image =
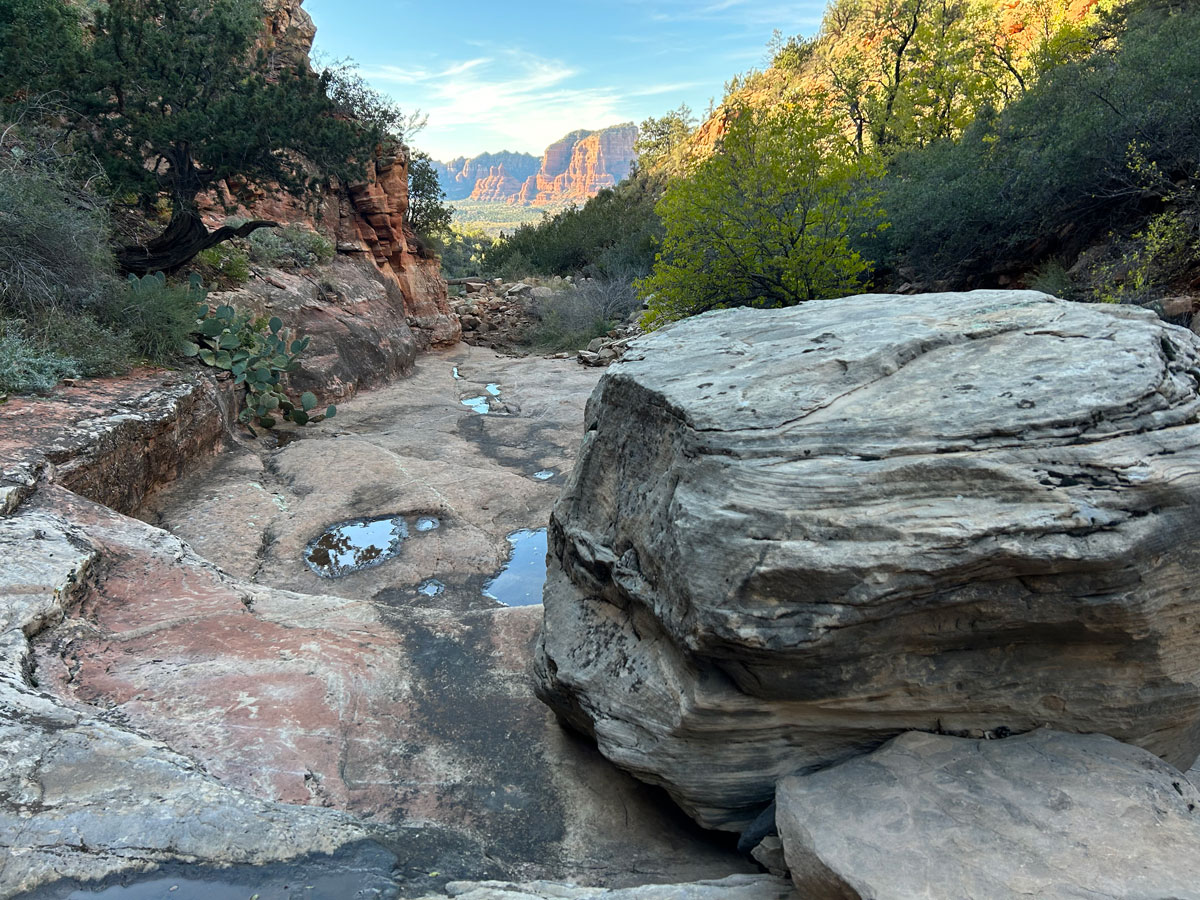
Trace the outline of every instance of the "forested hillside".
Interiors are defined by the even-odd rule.
[[[1184,2],[1095,0],[835,0],[814,38],[776,36],[770,67],[733,78],[720,105],[700,124],[685,107],[641,124],[638,172],[616,190],[534,227],[523,227],[489,255],[492,262],[511,265],[514,256],[536,271],[610,270],[638,271],[652,324],[728,305],[778,306],[861,291],[1025,285],[1081,300],[1148,302],[1195,289],[1200,218],[1200,12]]]

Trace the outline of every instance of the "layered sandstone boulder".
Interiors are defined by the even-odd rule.
[[[1182,773],[1145,751],[1100,735],[1075,735],[1044,729],[1005,740],[982,741],[913,732],[900,736],[876,752],[810,776],[785,778],[779,787],[778,817],[786,859],[800,896],[884,900],[1016,900],[1029,897],[1140,900],[1200,898],[1200,794]]]
[[[920,730],[978,737],[1028,731],[1039,726],[1112,735],[1186,770],[1200,751],[1200,635],[1196,583],[1200,489],[1200,338],[1135,309],[1069,304],[1034,292],[979,291],[967,294],[851,297],[774,311],[733,310],[696,317],[645,338],[608,372],[590,401],[581,455],[552,516],[549,573],[537,665],[538,693],[569,722],[593,735],[605,756],[646,781],[663,785],[688,813],[708,827],[742,830],[773,797],[776,780],[865,754],[902,731]]]

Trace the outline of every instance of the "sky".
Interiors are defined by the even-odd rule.
[[[764,65],[772,32],[812,35],[818,27],[825,0],[593,0],[587,3],[576,0],[452,0],[306,0],[305,6],[318,27],[315,49],[317,63],[353,59],[370,86],[391,97],[406,113],[418,108],[429,116],[428,125],[411,142],[439,161],[503,150],[541,154],[548,144],[577,128],[593,129],[661,115],[685,102],[701,115],[712,98],[720,102],[724,83],[732,76]]]

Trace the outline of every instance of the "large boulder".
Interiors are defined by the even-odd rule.
[[[1135,309],[1070,304],[1035,292],[978,291],[966,294],[850,297],[776,311],[726,310],[676,324],[641,341],[605,376],[588,405],[585,439],[574,471],[553,513],[544,621],[536,666],[539,695],[568,721],[594,736],[603,754],[642,779],[665,787],[689,814],[706,826],[740,831],[771,801],[778,778],[825,767],[871,750],[907,729],[980,737],[1041,727],[1114,735],[1187,770],[1200,749],[1200,609],[1194,573],[1200,569],[1200,396],[1200,338]]]
[[[785,778],[778,788],[778,820],[791,873],[800,895],[811,900],[910,900],[1016,900],[1033,897],[1103,900],[1200,899],[1200,794],[1182,773],[1145,751],[1100,735],[1074,735],[1044,729],[1005,740],[981,741],[918,733],[903,734],[872,754],[809,776]]]

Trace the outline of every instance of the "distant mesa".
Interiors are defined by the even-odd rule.
[[[586,201],[604,188],[614,186],[629,174],[635,159],[634,146],[638,133],[637,127],[630,122],[595,131],[576,130],[549,146],[540,161],[530,154],[506,152],[488,153],[472,158],[459,158],[446,163],[435,163],[443,189],[449,201],[466,200],[504,202],[529,206],[554,206]]]

